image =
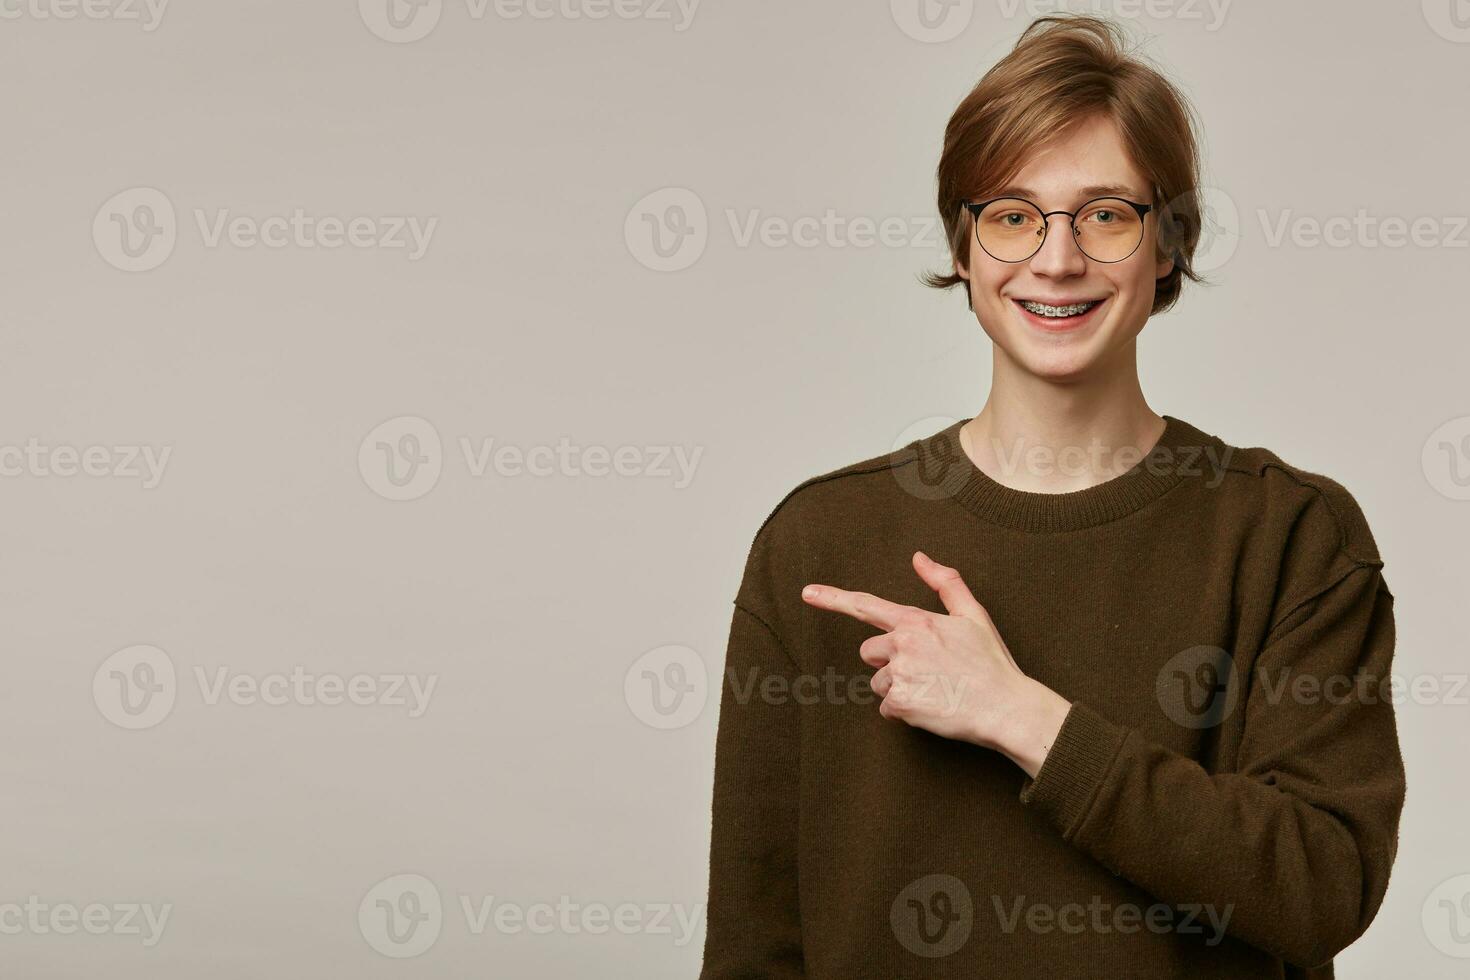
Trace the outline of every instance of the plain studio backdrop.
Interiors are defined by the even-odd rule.
[[[959,296],[921,288],[916,275],[944,263],[932,185],[945,121],[960,98],[1048,4],[1001,3],[502,0],[176,3],[109,0],[8,0],[0,8],[4,151],[0,582],[4,629],[0,972],[12,977],[694,977],[703,945],[714,734],[731,603],[755,528],[800,480],[882,452],[979,410],[989,383],[989,343]],[[1393,881],[1376,923],[1338,962],[1342,978],[1463,976],[1470,945],[1465,592],[1470,588],[1470,335],[1459,297],[1470,258],[1466,180],[1470,18],[1457,0],[1369,6],[1163,0],[1071,6],[1114,13],[1189,93],[1203,118],[1211,220],[1201,263],[1214,281],[1144,328],[1140,370],[1153,408],[1343,482],[1369,516],[1397,602],[1400,736],[1410,785]]]

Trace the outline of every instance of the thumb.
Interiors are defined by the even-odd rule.
[[[915,570],[924,581],[937,592],[949,614],[983,621],[987,616],[981,605],[975,598],[956,569],[939,564],[920,551],[916,551],[913,560]]]

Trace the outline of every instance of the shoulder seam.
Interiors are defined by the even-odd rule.
[[[1383,563],[1379,561],[1360,561],[1355,559],[1351,567],[1347,568],[1343,573],[1319,590],[1295,603],[1289,610],[1277,618],[1267,630],[1266,636],[1261,645],[1263,650],[1281,639],[1274,635],[1281,625],[1289,621],[1299,610],[1336,588],[1354,574],[1364,569],[1380,570]],[[1286,633],[1292,632],[1293,628]]]
[[[1264,460],[1258,468],[1248,468],[1228,463],[1223,467],[1228,471],[1259,478],[1268,469],[1276,469],[1298,484],[1314,491],[1328,509],[1339,535],[1338,550],[1345,555],[1357,566],[1371,565],[1377,567],[1383,567],[1383,558],[1366,558],[1356,553],[1349,547],[1345,522],[1329,496],[1318,482],[1303,477],[1306,472],[1288,464],[1278,458]]]
[[[908,453],[905,458],[896,463],[890,459],[876,460],[854,463],[830,472],[807,478],[788,491],[777,503],[757,529],[755,537],[759,536],[766,526],[786,504],[798,493],[806,488],[846,477],[866,475],[912,462],[914,457],[912,453]]]
[[[775,641],[783,656],[795,672],[800,673],[800,667],[787,649],[781,637],[776,631],[764,618],[742,603],[737,598],[733,602],[735,608],[749,616],[764,628]]]

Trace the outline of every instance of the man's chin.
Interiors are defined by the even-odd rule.
[[[1060,344],[1037,343],[1033,338],[1023,337],[1016,343],[1002,345],[1008,358],[1024,372],[1041,379],[1057,383],[1066,383],[1084,380],[1099,367],[1103,352],[1101,346],[1095,342],[1097,338],[1089,338],[1092,342],[1076,342]]]

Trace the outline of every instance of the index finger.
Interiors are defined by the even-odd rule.
[[[897,625],[900,616],[911,608],[868,593],[844,590],[830,586],[813,584],[805,587],[802,592],[803,600],[816,607],[848,615],[886,631],[892,631]]]

